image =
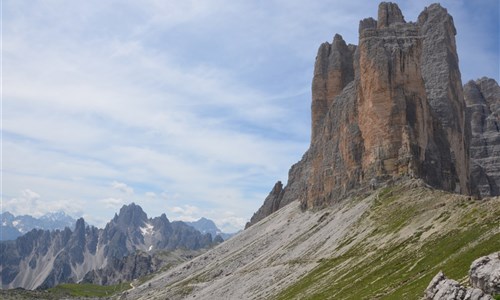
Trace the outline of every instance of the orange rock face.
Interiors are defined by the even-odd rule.
[[[325,54],[328,45],[321,46],[316,59],[313,89],[312,132],[311,147],[306,158],[303,162],[309,169],[305,193],[300,198],[305,208],[321,206],[338,201],[357,189],[363,189],[387,180],[402,177],[416,177],[424,179],[428,184],[445,190],[469,193],[468,172],[468,159],[464,135],[464,111],[463,98],[456,99],[455,95],[461,95],[461,81],[441,77],[442,67],[451,74],[459,74],[457,63],[449,58],[439,63],[441,69],[433,68],[434,58],[455,57],[448,52],[455,51],[453,22],[451,18],[441,6],[434,5],[424,11],[419,23],[406,23],[397,5],[383,2],[379,7],[379,20],[367,19],[360,22],[360,31],[359,45],[352,56],[355,75],[351,82],[340,80],[343,74],[350,73],[350,69],[335,68]],[[328,57],[348,57],[338,45],[342,45],[338,34],[328,49],[339,52],[337,55],[330,52]],[[433,49],[429,48],[429,40],[436,40],[436,35],[442,35],[449,45],[438,45]],[[427,22],[435,22],[437,28],[429,29]],[[423,74],[424,67],[427,73]]]
[[[279,194],[279,205],[269,213],[293,201],[300,201],[304,209],[325,206],[342,200],[351,194],[377,187],[382,182],[406,177],[423,179],[426,183],[437,188],[466,194],[470,194],[469,173],[468,130],[465,121],[465,105],[455,43],[455,30],[452,17],[438,3],[425,8],[415,23],[406,23],[401,12],[396,4],[383,2],[379,5],[378,20],[370,18],[359,21],[359,46],[347,45],[337,33],[332,42],[320,45],[316,59],[312,87],[311,117],[312,121],[310,148],[299,163],[291,168],[287,185]],[[252,217],[252,222],[256,222],[267,214]]]
[[[354,79],[353,57],[356,47],[352,45],[347,46],[341,36],[337,34],[334,38],[332,44],[324,43],[320,46],[316,60],[312,85],[312,101],[311,108],[312,128],[311,141],[315,140],[321,128],[324,118],[332,104],[334,98],[341,93],[345,86]]]

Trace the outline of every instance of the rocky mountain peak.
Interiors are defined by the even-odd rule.
[[[363,31],[367,29],[376,29],[377,27],[377,21],[374,19],[370,17],[364,19],[359,22],[359,27],[358,32],[360,36]]]
[[[388,27],[393,24],[400,23],[406,23],[403,15],[397,4],[389,2],[383,2],[379,4],[378,11],[378,17],[377,28],[383,28]]]
[[[339,94],[346,85],[354,79],[353,55],[356,47],[350,47],[346,44],[341,35],[336,34],[331,44],[326,42],[319,47],[314,69],[314,75],[312,85],[312,102],[311,106],[312,118],[312,133],[311,142],[317,138],[327,112],[332,103],[334,98]]]
[[[253,216],[247,227],[293,201],[300,201],[302,209],[323,207],[340,201],[354,194],[364,193],[386,183],[415,177],[435,188],[462,194],[498,195],[500,183],[500,164],[495,163],[500,156],[498,126],[500,91],[494,80],[484,79],[466,84],[464,97],[455,39],[456,31],[452,17],[440,4],[432,4],[424,9],[416,22],[406,22],[400,9],[395,3],[383,2],[379,5],[378,20],[367,18],[360,21],[358,45],[347,45],[340,34],[336,34],[331,43],[326,42],[320,45],[315,61],[311,92],[311,144],[301,161],[290,168],[287,186],[283,188],[274,187],[262,206]]]
[[[338,201],[357,189],[362,189],[392,179],[403,177],[418,177],[433,186],[447,190],[465,193],[469,193],[468,162],[464,133],[465,129],[465,114],[462,88],[455,44],[452,18],[439,6],[431,6],[418,23],[406,23],[396,3],[380,3],[378,21],[367,19],[361,21],[359,43],[354,53],[348,51],[337,35],[329,49],[327,44],[321,45],[316,60],[312,91],[312,136],[310,149],[302,162],[305,166],[303,195],[297,195],[305,208],[321,206]]]
[[[139,205],[134,204],[136,203],[130,203],[132,204],[122,206],[118,214],[115,218],[115,222],[120,225],[135,227],[139,227],[143,225],[148,219],[146,214]]]
[[[13,219],[14,217],[15,216],[11,213],[7,211],[5,212],[4,212],[0,214],[3,217],[1,218]]]
[[[439,24],[437,23],[445,24],[450,34],[454,35],[458,34],[454,25],[453,18],[448,12],[446,8],[442,7],[439,3],[434,3],[427,7],[422,11],[418,17],[418,23],[421,25],[426,24],[430,25],[431,24]],[[438,31],[440,29],[438,25],[434,29]]]
[[[74,219],[70,216],[65,213],[66,212],[61,211],[57,211],[57,212],[46,213],[46,214],[40,217],[40,220],[44,220],[57,221],[61,222],[63,221],[70,222],[68,223],[74,222]]]
[[[85,234],[85,222],[83,218],[79,218],[76,222],[75,228],[74,232],[77,233]]]
[[[168,224],[169,222],[169,221],[165,213],[164,213],[159,217],[159,221],[160,219],[164,224]]]

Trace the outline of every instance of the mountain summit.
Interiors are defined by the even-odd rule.
[[[185,264],[159,274],[120,297],[127,299],[373,299],[495,299],[498,292],[498,251],[500,247],[500,197],[488,197],[497,194],[500,175],[498,156],[500,87],[493,79],[484,78],[467,83],[464,91],[458,66],[453,19],[438,3],[425,8],[416,22],[406,22],[397,4],[384,2],[379,5],[377,20],[370,18],[359,21],[359,45],[348,45],[338,33],[331,42],[320,45],[316,59],[312,83],[311,144],[301,161],[292,166],[286,186],[278,181],[244,231],[217,247]],[[464,286],[468,274],[472,287]],[[477,202],[471,194],[485,199]],[[446,277],[460,279],[459,283]]]
[[[213,239],[217,238],[218,240],[223,239],[221,240],[226,240],[234,235],[236,233],[226,233],[221,231],[212,220],[203,217],[199,219],[199,220],[191,222],[183,222],[190,226],[194,228],[204,234],[207,233],[211,234],[211,235]],[[218,238],[216,237],[219,236]]]
[[[359,45],[347,45],[339,34],[334,35],[332,43],[323,43],[319,48],[316,59],[312,84],[311,125],[311,146],[300,161],[291,168],[287,185],[283,188],[279,181],[261,207],[252,218],[247,227],[289,203],[298,200],[303,209],[325,207],[350,196],[374,189],[386,182],[407,178],[417,178],[435,188],[468,195],[491,196],[499,194],[500,172],[494,158],[498,158],[498,142],[500,123],[498,111],[498,84],[490,78],[467,84],[465,98],[460,74],[455,40],[456,30],[452,18],[442,6],[435,4],[426,7],[415,22],[406,22],[397,4],[382,2],[378,10],[378,21],[370,17],[359,22]],[[489,106],[485,113],[479,112],[476,105]],[[488,120],[487,128],[480,127],[482,120]],[[485,89],[484,95],[479,91]]]

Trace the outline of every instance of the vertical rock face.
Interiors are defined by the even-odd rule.
[[[364,142],[358,123],[357,90],[359,85],[353,80],[335,100],[325,119],[320,136],[312,143],[305,161],[307,171],[306,186],[303,194],[299,196],[303,208],[319,207],[338,200],[340,196],[357,187],[357,184],[363,175],[361,163],[364,152],[363,146]]]
[[[418,18],[418,24],[420,35],[422,36],[421,75],[424,81],[427,98],[433,112],[441,126],[446,133],[446,138],[451,151],[451,157],[441,157],[443,164],[452,164],[455,168],[457,180],[455,184],[445,189],[466,194],[470,192],[470,188],[468,180],[469,174],[469,166],[467,162],[469,155],[465,132],[466,128],[465,117],[465,106],[462,85],[455,40],[456,30],[451,16],[438,4],[432,4],[421,13]]]
[[[471,159],[470,163],[471,179],[474,192],[482,196],[494,196],[500,194],[500,87],[495,80],[487,78],[482,78],[476,81],[469,81],[464,87],[464,94],[467,107],[467,111],[471,127],[470,154]]]
[[[360,36],[359,57],[359,87],[357,96],[359,115],[358,123],[363,137],[363,156],[361,162],[364,178],[382,179],[388,176],[410,175],[419,175],[431,171],[427,168],[423,168],[422,164],[426,159],[426,150],[434,147],[433,124],[430,115],[430,109],[427,103],[424,85],[421,75],[421,41],[417,26],[413,24],[405,24],[400,11],[392,4],[382,3],[379,8],[379,24],[376,30],[368,29],[363,31]],[[394,16],[387,15],[388,12],[394,12]],[[384,23],[381,27],[380,22]]]
[[[327,43],[323,43],[319,48],[315,63],[314,74],[312,85],[312,103],[311,107],[312,115],[312,136],[311,140],[314,141],[321,129],[323,121],[335,97],[340,94],[345,86],[354,79],[353,56],[356,47],[352,45],[347,46],[341,35],[336,34],[331,44]]]
[[[469,193],[468,160],[464,135],[465,129],[465,116],[460,77],[454,39],[455,30],[451,16],[440,5],[432,5],[421,14],[418,23],[406,23],[397,5],[390,3],[381,3],[379,7],[378,20],[366,19],[360,22],[359,44],[352,56],[352,70],[345,47],[332,47],[340,40],[337,34],[330,48],[323,44],[320,48],[316,61],[313,85],[313,135],[307,159],[303,162],[309,170],[306,192],[299,197],[305,208],[317,207],[333,203],[347,196],[351,191],[393,178],[404,177],[419,177],[431,185],[445,190]],[[329,57],[343,57],[345,64],[324,63],[327,52]],[[337,74],[357,74],[343,77],[351,82],[341,81],[339,76],[325,76],[328,67]],[[314,103],[322,103],[321,109],[314,110],[318,106]],[[330,79],[332,84],[322,84]],[[324,114],[324,104],[327,108]]]
[[[339,201],[353,193],[376,187],[381,182],[405,177],[420,178],[430,185],[448,191],[466,194],[471,194],[469,154],[470,126],[466,119],[464,95],[458,63],[455,40],[456,30],[451,16],[438,4],[432,4],[419,15],[417,22],[406,22],[397,4],[384,2],[379,5],[378,20],[371,18],[361,20],[359,24],[359,46],[347,45],[339,34],[335,35],[332,43],[325,43],[320,46],[316,59],[312,87],[312,129],[311,144],[301,161],[292,167],[286,187],[280,190],[279,197],[272,193],[248,226],[287,204],[296,200],[300,201],[304,209],[325,206]],[[473,167],[476,173],[481,173],[479,186],[483,193],[490,189],[490,194],[499,193],[495,190],[500,167],[500,163],[492,158],[497,140],[492,138],[487,149],[473,154]],[[488,129],[481,129],[482,137],[475,133],[477,148],[486,131],[493,133],[495,126],[489,125]],[[483,84],[490,94],[498,96],[498,91],[489,85]],[[477,112],[472,122],[488,118],[484,114],[478,117]],[[498,105],[489,109],[487,115],[498,109]],[[481,92],[475,91],[476,99]],[[497,113],[489,119],[498,118]]]

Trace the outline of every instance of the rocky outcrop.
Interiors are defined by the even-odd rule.
[[[486,78],[482,78],[475,81],[470,81],[464,85],[464,93],[471,130],[470,149],[470,159],[471,181],[475,193],[482,197],[500,195],[500,87],[494,79]]]
[[[283,189],[283,184],[279,180],[275,185],[270,193],[266,198],[263,205],[259,209],[252,217],[248,223],[247,223],[245,228],[247,228],[253,224],[261,220],[272,213],[276,211],[281,207],[280,203],[282,199],[284,190]]]
[[[492,296],[484,293],[482,290],[475,288],[467,288],[462,285],[456,281],[449,279],[447,279],[443,273],[439,272],[432,280],[425,292],[425,299],[428,300],[493,300]]]
[[[294,200],[300,200],[303,209],[323,207],[338,202],[354,193],[366,191],[388,181],[403,178],[420,178],[428,185],[444,190],[466,194],[470,193],[469,171],[468,130],[465,115],[465,105],[455,42],[456,30],[451,16],[438,4],[429,5],[419,16],[417,22],[406,22],[402,13],[396,4],[383,2],[379,5],[378,20],[367,18],[359,22],[359,46],[346,44],[340,35],[335,35],[332,43],[324,43],[319,47],[314,70],[311,112],[312,125],[311,145],[301,161],[294,166],[290,172],[287,185],[278,194],[273,191],[249,223],[247,227]]]
[[[15,288],[19,287],[27,289],[46,288],[65,282],[79,282],[83,279],[88,282],[103,284],[111,284],[126,280],[131,280],[156,270],[161,267],[161,263],[152,264],[156,251],[181,249],[196,250],[209,247],[214,244],[211,235],[202,233],[180,221],[170,222],[164,214],[159,217],[149,219],[140,206],[133,204],[122,206],[119,213],[108,223],[104,229],[98,229],[92,226],[87,226],[82,218],[77,221],[74,231],[68,228],[54,231],[33,230],[13,241],[0,242],[0,272],[2,288]]]
[[[480,289],[486,293],[493,295],[500,295],[500,252],[496,252],[487,256],[482,257],[474,261],[471,266],[469,273],[470,283],[475,288]]]
[[[465,287],[456,281],[446,278],[444,274],[440,272],[435,276],[425,291],[425,300],[493,300],[492,295],[500,295],[500,251],[480,258],[474,261],[471,265],[469,272],[469,276],[471,287]]]

